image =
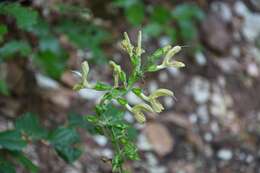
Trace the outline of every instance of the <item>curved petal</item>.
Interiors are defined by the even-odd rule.
[[[174,96],[174,94],[171,90],[165,89],[158,89],[152,93],[152,94],[148,97],[152,99],[157,98],[163,96]]]
[[[149,105],[144,103],[141,103],[136,105],[132,108],[133,112],[138,112],[142,111],[153,112],[153,110]]]
[[[143,113],[139,112],[138,112],[134,114],[134,116],[137,121],[137,122],[142,123],[143,123],[147,120],[146,119]]]
[[[155,99],[152,99],[154,100],[150,100],[152,101],[150,102],[152,106],[154,111],[157,113],[159,113],[163,111],[164,109],[164,108],[160,102]]]

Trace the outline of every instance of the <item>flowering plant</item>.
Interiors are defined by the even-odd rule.
[[[123,49],[129,56],[132,67],[132,72],[128,76],[116,62],[112,61],[108,62],[113,70],[114,83],[111,85],[105,83],[99,82],[92,84],[88,81],[89,66],[87,61],[84,61],[81,66],[81,72],[75,72],[81,79],[79,83],[74,86],[74,90],[78,91],[82,89],[87,88],[99,91],[103,91],[107,92],[102,97],[100,103],[97,104],[95,110],[95,115],[87,115],[84,117],[87,122],[91,123],[99,134],[103,135],[109,139],[115,152],[112,162],[112,168],[114,172],[120,172],[118,173],[126,172],[123,167],[124,160],[137,160],[139,159],[137,147],[128,135],[128,129],[132,126],[124,120],[124,110],[130,111],[138,123],[145,123],[146,121],[145,113],[154,112],[159,113],[164,109],[158,98],[162,96],[174,96],[173,92],[167,89],[159,89],[154,91],[148,96],[144,95],[142,88],[135,87],[136,83],[143,78],[144,74],[148,72],[155,72],[165,68],[172,67],[178,68],[186,66],[183,63],[172,59],[174,55],[181,51],[181,47],[179,46],[172,47],[168,45],[162,48],[157,49],[157,50],[145,59],[142,59],[142,55],[145,51],[142,47],[142,34],[139,30],[137,46],[132,45],[127,33],[124,33],[124,38],[121,44]],[[125,97],[128,92],[132,92],[143,100],[145,102],[135,105],[130,105]],[[162,56],[164,58],[160,64],[158,64]]]

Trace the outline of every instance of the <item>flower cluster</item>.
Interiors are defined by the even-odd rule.
[[[146,120],[144,113],[147,112],[161,113],[164,109],[163,105],[158,101],[159,97],[166,96],[174,96],[173,92],[167,89],[158,89],[147,96],[143,93],[141,88],[134,88],[133,86],[136,81],[146,72],[154,72],[166,68],[171,67],[178,68],[183,67],[186,65],[180,61],[172,60],[174,55],[181,51],[181,46],[176,46],[172,47],[168,45],[156,51],[150,56],[149,56],[145,65],[141,64],[141,55],[145,52],[141,45],[142,39],[142,35],[139,31],[138,37],[137,46],[133,46],[129,38],[127,33],[124,33],[124,39],[121,43],[122,47],[128,54],[130,58],[131,63],[133,67],[133,72],[128,78],[126,74],[122,69],[121,66],[117,64],[113,61],[108,62],[113,69],[114,85],[110,87],[111,86],[102,87],[109,92],[104,96],[106,100],[109,94],[111,100],[116,100],[119,104],[124,106],[127,110],[131,112],[135,118],[139,123],[144,123]],[[73,87],[76,91],[84,88],[89,88],[96,89],[96,85],[90,84],[87,79],[89,70],[89,66],[87,61],[83,61],[81,68],[81,72],[74,72],[80,76],[81,81]],[[128,92],[132,92],[142,99],[146,102],[132,106],[129,105],[127,101],[124,97]],[[157,62],[161,56],[165,56],[160,65],[157,65]],[[113,94],[116,90],[119,94]]]

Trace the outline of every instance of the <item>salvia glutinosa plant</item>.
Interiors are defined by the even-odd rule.
[[[130,112],[138,123],[145,123],[146,121],[145,113],[161,113],[164,108],[157,98],[164,96],[174,96],[173,92],[167,89],[158,89],[154,91],[149,95],[145,95],[142,88],[135,87],[137,82],[143,78],[145,73],[158,71],[167,68],[180,68],[185,66],[185,64],[179,61],[173,60],[173,56],[182,50],[180,46],[175,46],[173,47],[169,45],[158,49],[153,53],[145,58],[142,58],[142,55],[145,51],[142,46],[142,34],[140,30],[138,34],[137,44],[135,47],[130,40],[127,33],[124,33],[124,38],[121,44],[124,51],[128,54],[132,69],[131,73],[128,75],[124,72],[120,65],[113,61],[110,61],[109,64],[113,70],[113,76],[114,80],[113,86],[102,82],[92,83],[88,81],[88,76],[90,68],[87,61],[84,61],[81,66],[81,72],[75,72],[81,79],[79,83],[74,86],[74,90],[78,91],[85,88],[101,91],[106,91],[104,95],[100,98],[100,102],[95,107],[95,115],[91,115],[85,116],[86,121],[93,125],[96,130],[99,134],[103,135],[109,139],[114,149],[114,155],[112,161],[112,170],[119,173],[126,172],[123,167],[123,163],[128,160],[137,160],[139,159],[137,147],[128,135],[128,129],[132,126],[124,120],[123,113],[125,109]],[[125,97],[128,92],[132,92],[144,101],[142,103],[134,105],[130,105]],[[116,112],[112,110],[122,110]]]

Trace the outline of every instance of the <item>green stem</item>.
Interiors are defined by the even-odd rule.
[[[116,136],[112,127],[111,131],[112,135],[113,140],[112,138],[113,141],[112,141],[114,149],[115,149],[116,153],[119,153],[121,156],[121,152],[120,143],[119,145],[117,138],[116,140]],[[123,173],[123,164],[121,164],[119,168],[119,173]],[[124,163],[124,159],[122,156],[123,161]]]

